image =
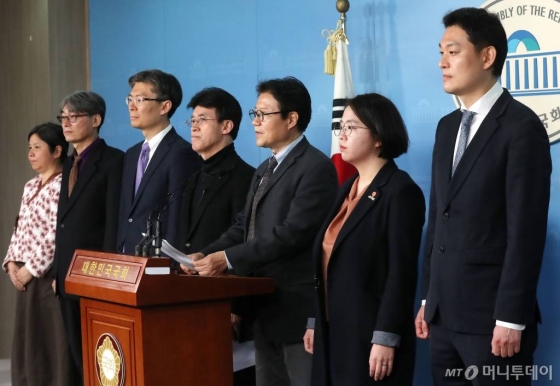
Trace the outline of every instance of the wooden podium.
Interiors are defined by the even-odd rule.
[[[233,276],[207,277],[172,274],[157,274],[158,270],[169,268],[170,262],[168,258],[145,258],[81,250],[76,250],[65,283],[67,292],[81,297],[81,316],[84,374],[84,386],[174,386],[231,386],[233,382],[232,341],[232,329],[230,319],[230,302],[233,297],[271,293],[274,288],[274,280],[261,278],[241,278]]]

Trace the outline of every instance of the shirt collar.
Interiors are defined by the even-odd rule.
[[[101,138],[97,137],[94,141],[83,150],[80,154],[80,156],[82,160],[82,164],[86,162],[92,152],[98,147],[101,142]],[[74,148],[73,155],[74,157],[77,156],[77,152]]]
[[[150,151],[153,155],[153,152],[159,145],[165,136],[168,134],[172,127],[172,124],[169,124],[168,126],[153,137],[148,141],[145,140],[144,143],[148,142],[150,149]]]
[[[485,95],[475,102],[468,110],[474,112],[480,116],[486,116],[494,104],[501,95],[503,93],[503,89],[499,81],[496,82]],[[460,103],[460,107],[462,111],[467,110],[463,103],[459,97]]]
[[[301,134],[293,141],[288,145],[281,150],[274,154],[273,155],[276,159],[278,163],[278,165],[284,160],[292,149],[299,144],[304,137],[304,136],[305,135]]]

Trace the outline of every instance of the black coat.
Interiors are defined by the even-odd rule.
[[[182,200],[178,239],[176,248],[188,254],[198,252],[216,240],[234,224],[237,213],[243,209],[248,191],[252,181],[255,169],[240,158],[232,144],[214,156],[221,157],[208,168],[205,163],[202,170],[195,173],[187,182]],[[203,184],[203,193],[198,200],[196,213],[193,217],[192,205],[197,184]],[[205,173],[213,174],[206,179]]]
[[[66,294],[64,282],[70,263],[76,249],[82,249],[115,252],[119,198],[123,165],[124,153],[117,149],[107,146],[103,139],[93,150],[79,174],[71,196],[68,198],[68,181],[73,162],[71,156],[67,159],[63,167],[60,197],[57,216],[57,224],[56,245],[52,272],[57,284],[57,291],[61,297],[74,297]]]
[[[412,385],[415,351],[414,318],[414,301],[417,277],[417,263],[425,212],[425,203],[423,193],[406,172],[399,170],[393,161],[389,161],[382,168],[371,183],[342,227],[334,244],[327,272],[327,308],[325,304],[325,284],[323,279],[322,244],[326,231],[347,196],[356,177],[349,180],[341,187],[337,199],[316,240],[313,252],[317,282],[317,300],[314,346],[312,386],[325,386],[331,384],[330,374],[334,373],[337,380],[336,386],[353,386],[374,384],[373,378],[369,377],[369,358],[374,330],[400,336],[401,342],[395,353],[393,373],[379,384],[401,386]],[[328,308],[328,327],[326,318]]]
[[[536,297],[536,292],[545,244],[550,187],[551,164],[550,147],[546,131],[538,116],[504,90],[487,115],[465,152],[452,178],[451,171],[454,149],[462,115],[459,109],[441,119],[436,134],[433,157],[429,218],[426,238],[422,296],[427,300],[424,318],[428,323],[433,320],[438,310],[447,329],[464,333],[477,334],[492,334],[496,320],[517,324],[534,325],[540,318]]]
[[[202,251],[204,254],[224,250],[237,276],[267,277],[275,279],[276,287],[274,294],[260,297],[255,307],[256,316],[265,339],[271,342],[301,342],[306,329],[307,318],[313,301],[313,268],[311,254],[312,246],[318,231],[334,200],[338,183],[335,169],[330,159],[303,138],[289,153],[273,173],[257,207],[255,226],[255,236],[251,241],[246,241],[254,194],[261,179],[256,176],[263,176],[268,164],[268,160],[262,163],[257,169],[247,196],[244,210],[237,215],[236,223],[218,240]]]

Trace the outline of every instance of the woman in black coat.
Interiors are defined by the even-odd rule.
[[[357,168],[358,173],[341,187],[335,204],[318,236],[314,249],[317,290],[317,306],[304,339],[306,349],[313,354],[312,386],[353,386],[378,384],[403,386],[412,385],[415,352],[414,317],[413,312],[417,275],[417,260],[424,221],[425,205],[423,193],[406,172],[399,170],[393,159],[407,151],[409,140],[403,120],[393,103],[379,94],[364,94],[351,99],[344,111],[338,133],[342,158]]]

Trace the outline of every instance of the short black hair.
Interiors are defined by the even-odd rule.
[[[77,113],[86,113],[91,117],[97,114],[101,116],[101,121],[98,127],[98,132],[103,124],[106,112],[106,104],[103,98],[97,93],[90,91],[77,91],[65,97],[61,102],[59,106],[60,113],[62,113],[65,106],[70,112]]]
[[[147,83],[152,86],[152,90],[156,95],[158,99],[170,100],[172,105],[168,113],[168,118],[170,119],[180,104],[181,104],[183,95],[181,85],[175,76],[157,69],[152,69],[143,71],[131,76],[128,80],[129,85],[132,89],[136,83]]]
[[[205,88],[194,95],[187,105],[187,108],[191,108],[193,109],[197,106],[208,108],[214,108],[216,112],[216,117],[219,123],[225,120],[231,120],[233,123],[233,128],[229,134],[230,134],[233,140],[235,140],[237,136],[242,118],[242,110],[240,104],[235,97],[223,89],[215,87],[208,87],[210,88]]]
[[[498,79],[501,75],[502,71],[507,55],[508,49],[507,36],[503,26],[498,16],[484,9],[471,7],[466,7],[455,10],[448,13],[443,17],[443,23],[446,29],[452,26],[458,26],[465,31],[470,41],[478,52],[484,48],[492,46],[496,49],[496,57],[492,69],[492,74]]]
[[[50,150],[51,154],[55,152],[57,146],[61,146],[61,155],[59,160],[61,164],[64,162],[68,154],[69,145],[65,138],[63,133],[63,129],[61,125],[54,123],[48,122],[36,126],[29,132],[28,137],[28,143],[32,135],[36,134],[40,139],[48,145]]]
[[[298,113],[299,118],[296,126],[300,132],[304,132],[310,122],[312,110],[310,94],[305,86],[301,81],[294,77],[287,77],[267,80],[259,82],[256,88],[257,94],[270,93],[278,103],[282,118],[285,119],[289,113],[293,111]]]
[[[355,96],[347,101],[346,107],[351,109],[365,126],[371,131],[372,135],[382,143],[379,158],[394,159],[407,152],[409,144],[409,139],[406,127],[401,115],[395,105],[388,98],[376,93],[369,93]]]

